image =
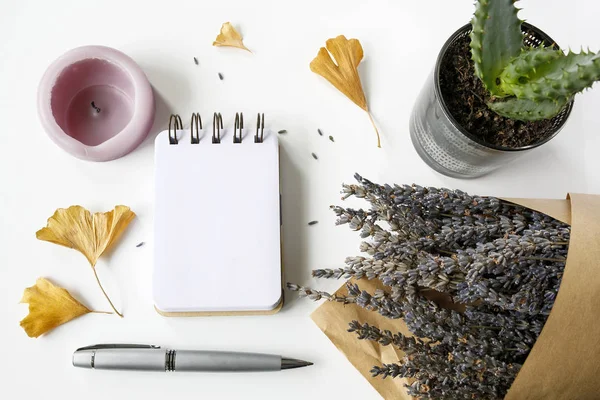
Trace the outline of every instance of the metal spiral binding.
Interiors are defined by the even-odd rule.
[[[202,122],[201,117],[199,113],[192,113],[191,120],[190,128],[191,134],[191,144],[199,144],[200,139],[199,134],[201,128],[202,130]],[[194,129],[195,127],[196,134],[194,137]]]
[[[223,129],[223,123],[221,114],[215,112],[213,116],[213,129],[212,144],[216,144],[220,143],[220,138],[221,140],[220,133],[221,129]]]
[[[259,112],[257,115],[257,119],[256,134],[254,138],[254,142],[257,143],[262,143],[264,138],[264,113],[261,115]],[[260,128],[260,138],[258,134]]]
[[[171,114],[169,121],[169,132],[168,130],[169,138],[169,142],[171,145],[176,144],[174,145],[178,144],[177,133],[177,129],[183,129],[183,124],[181,119],[179,115],[177,114]],[[171,132],[173,126],[173,134],[172,136]]]
[[[177,351],[168,349],[165,354],[165,371],[175,371],[175,366],[176,352]]]
[[[177,114],[170,114],[168,129],[169,144],[176,146],[179,142],[176,131],[184,129],[181,117]],[[200,140],[200,130],[203,129],[202,120],[199,113],[192,113],[190,125],[190,131],[191,135],[190,140],[191,144],[199,144]],[[213,124],[212,143],[217,144],[221,143],[221,132],[224,128],[223,121],[221,113],[214,112],[213,117]],[[236,113],[233,136],[233,143],[242,144],[244,124],[243,113]],[[263,143],[264,137],[264,128],[265,120],[264,113],[257,113],[256,133],[254,139],[254,143]]]
[[[233,143],[242,143],[242,133],[244,126],[243,117],[243,113],[236,113],[234,128]],[[237,132],[239,132],[239,137],[237,137]]]

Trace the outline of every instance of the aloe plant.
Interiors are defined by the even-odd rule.
[[[475,13],[472,20],[471,43],[471,52],[476,74],[490,94],[490,101],[486,104],[494,111],[503,116],[518,120],[529,121],[553,118],[557,115],[576,93],[592,86],[594,82],[600,80],[600,53],[586,52],[575,53],[571,51],[566,53],[551,47],[552,43],[543,43],[539,48],[529,47],[524,44],[521,27],[522,21],[518,16],[519,9],[515,6],[516,0],[477,0]]]

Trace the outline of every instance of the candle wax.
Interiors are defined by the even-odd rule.
[[[113,86],[105,85],[94,85],[81,90],[71,101],[66,111],[65,119],[67,134],[84,144],[94,146],[104,142],[119,133],[129,122],[133,113],[133,102],[124,92]],[[92,106],[92,101],[99,111]]]
[[[107,60],[91,58],[79,61],[72,64],[63,69],[53,86],[51,103],[53,115],[57,123],[66,134],[86,146],[97,146],[107,141],[121,132],[130,124],[134,113],[135,90],[128,73],[118,65]]]

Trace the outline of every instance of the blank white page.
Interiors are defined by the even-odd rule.
[[[279,157],[277,134],[265,131],[264,143],[254,143],[253,135],[247,130],[241,144],[234,144],[231,129],[222,137],[220,144],[213,144],[209,132],[201,131],[199,144],[190,144],[190,130],[178,131],[179,141],[178,145],[169,145],[168,131],[160,132],[155,141],[155,215],[153,295],[156,307],[163,312],[195,312],[262,311],[274,309],[281,300],[282,292],[280,226]]]

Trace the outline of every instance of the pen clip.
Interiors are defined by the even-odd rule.
[[[99,344],[95,345],[92,345],[79,348],[75,351],[93,350],[106,349],[159,349],[162,347],[155,345],[133,344]]]

